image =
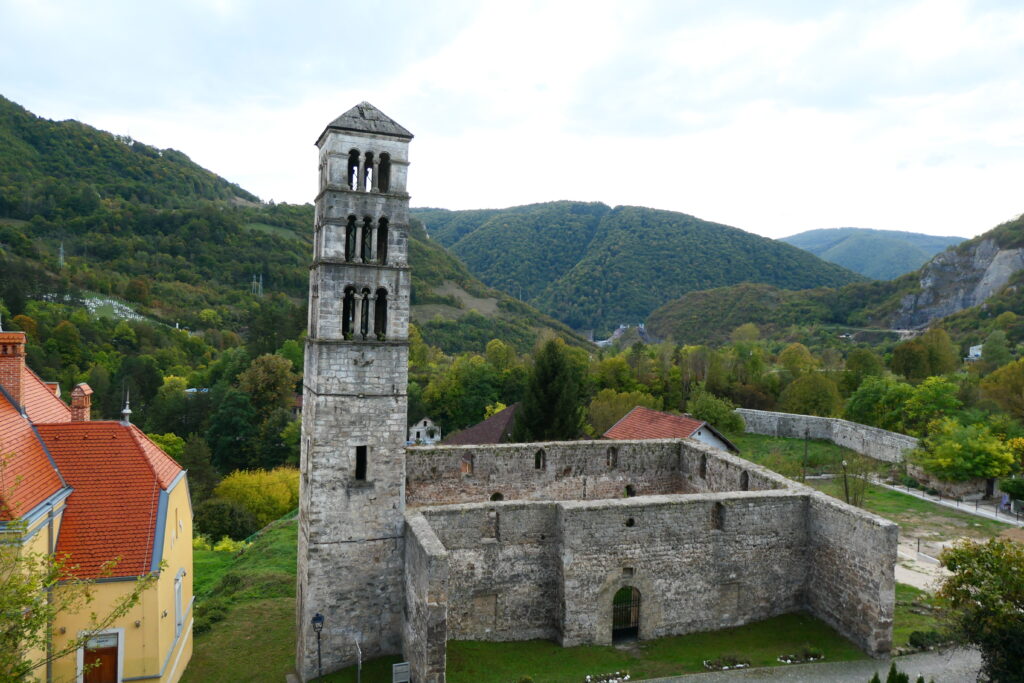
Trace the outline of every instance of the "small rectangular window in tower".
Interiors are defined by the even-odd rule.
[[[356,446],[356,455],[355,478],[356,480],[365,481],[367,477],[367,454],[368,448],[366,445]]]

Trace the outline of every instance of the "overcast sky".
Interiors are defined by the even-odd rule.
[[[329,121],[361,100],[368,100],[414,133],[409,189],[415,206],[483,209],[565,198],[677,210],[774,238],[816,228],[850,226],[974,236],[1024,211],[1024,2],[897,2],[616,0],[471,2],[458,0],[291,2],[251,0],[108,1],[0,0],[0,93],[48,119],[72,118],[161,147],[172,147],[267,200],[308,203],[314,196],[317,165],[313,143]]]

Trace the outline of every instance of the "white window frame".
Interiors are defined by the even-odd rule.
[[[175,640],[179,637],[183,630],[184,626],[184,611],[182,591],[183,587],[183,578],[185,574],[185,569],[180,569],[176,575],[174,583],[175,619]]]
[[[94,632],[80,631],[78,635],[81,637],[88,634],[90,637],[105,635],[116,634],[118,638],[117,667],[117,683],[122,683],[123,679],[123,671],[125,647],[124,628],[118,627],[101,630]],[[76,678],[77,683],[83,683],[84,679],[84,661],[85,643],[77,649]]]

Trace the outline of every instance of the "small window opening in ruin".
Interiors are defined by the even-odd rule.
[[[369,322],[370,291],[368,288],[364,288],[362,292],[361,303],[361,311],[360,330],[361,338],[365,340],[368,334]]]
[[[618,455],[618,451],[617,447],[612,446],[607,449],[607,466],[609,469],[613,469],[617,467]]]
[[[365,155],[363,187],[366,191],[371,191],[373,188],[373,170],[374,166],[373,164],[374,156],[372,152],[367,152]]]
[[[630,567],[624,567],[622,570],[622,577],[630,577],[634,576],[635,572],[634,568]]]
[[[740,476],[740,488],[743,492],[749,490],[749,475],[747,471],[743,471]]]
[[[383,264],[387,264],[388,240],[388,218],[381,217],[378,221],[377,234],[377,262]]]
[[[364,219],[362,229],[362,242],[360,250],[360,257],[364,263],[370,263],[372,259],[373,231],[373,222],[371,217],[367,216]]]
[[[707,478],[707,458],[706,454],[701,456],[700,471],[700,476],[703,480]]]
[[[360,153],[356,148],[349,151],[348,159],[346,183],[351,190],[358,190],[359,159]]]
[[[377,340],[384,341],[387,335],[387,290],[383,288],[377,288],[374,306],[374,333]],[[431,429],[430,434],[433,438],[433,430]]]
[[[625,497],[636,497],[636,488],[632,485],[627,485],[625,488]]]
[[[627,527],[634,527],[635,525],[635,519],[631,517],[626,520],[625,525]]]
[[[345,288],[343,297],[342,314],[342,329],[343,339],[351,340],[354,332],[355,300],[355,288],[350,286]]]
[[[385,153],[381,153],[378,169],[378,188],[381,193],[385,193],[389,192],[390,186],[390,176],[391,162],[389,154]]]
[[[357,239],[357,217],[354,215],[350,215],[347,220],[345,232],[344,257],[346,261],[351,261],[355,258]]]
[[[535,469],[541,470],[546,468],[546,454],[544,449],[538,449],[535,454],[535,461],[534,463]]]
[[[722,530],[724,521],[724,507],[721,502],[717,502],[712,506],[711,515],[711,525],[713,530]]]
[[[499,539],[500,523],[499,513],[495,509],[490,509],[487,514],[487,518],[484,533],[484,538],[495,539]]]
[[[499,492],[495,492],[490,496],[490,500],[493,501],[500,501],[504,500],[504,498],[503,494]]]
[[[365,445],[356,446],[356,456],[355,479],[361,481],[365,481],[367,477],[367,457],[368,447]]]
[[[474,455],[471,453],[467,453],[462,455],[460,468],[463,475],[472,475],[474,471]]]

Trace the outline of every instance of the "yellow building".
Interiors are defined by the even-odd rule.
[[[16,527],[25,549],[67,556],[76,576],[94,580],[94,602],[78,614],[61,614],[53,625],[52,644],[58,650],[73,638],[88,634],[90,640],[77,652],[35,672],[39,681],[76,680],[82,683],[118,683],[129,681],[178,682],[192,654],[192,514],[185,471],[125,418],[119,422],[89,420],[91,389],[83,383],[74,389],[70,408],[59,398],[57,386],[41,381],[24,363],[25,335],[20,332],[0,332],[0,454],[5,455],[4,481],[18,483],[0,494],[0,533]],[[88,633],[90,613],[107,614],[118,599],[130,593],[138,576],[156,573],[157,581],[126,616],[99,633]],[[113,570],[104,571],[104,564],[116,560]]]

